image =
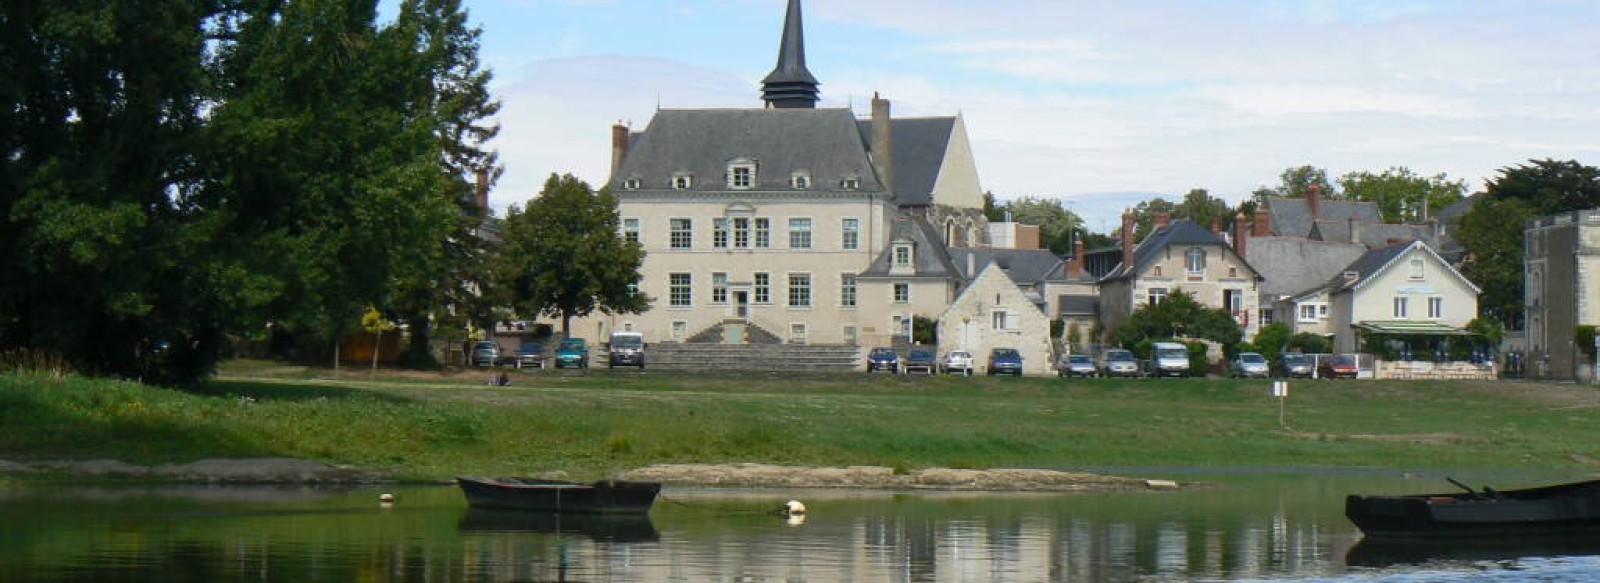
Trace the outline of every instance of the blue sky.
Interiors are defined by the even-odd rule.
[[[1289,167],[1310,164],[1335,174],[1400,166],[1428,175],[1443,173],[1479,188],[1501,168],[1545,156],[1600,165],[1600,36],[1592,32],[1600,4],[1588,1],[1283,0],[1101,1],[1055,0],[804,0],[808,66],[823,83],[824,107],[854,107],[860,113],[874,91],[893,101],[896,116],[963,115],[970,133],[983,187],[1003,199],[1026,195],[1060,198],[1098,230],[1124,206],[1154,193],[1175,196],[1202,187],[1228,200],[1239,200]],[[786,0],[465,0],[473,21],[484,29],[482,56],[496,76],[493,88],[504,104],[497,147],[508,170],[490,199],[496,208],[526,202],[551,172],[569,172],[598,186],[610,168],[609,125],[621,119],[643,128],[656,108],[759,107],[759,81],[774,65]]]

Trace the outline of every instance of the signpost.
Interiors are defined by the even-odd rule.
[[[1285,419],[1285,404],[1288,391],[1288,384],[1286,380],[1278,380],[1272,382],[1272,395],[1278,397],[1280,406],[1280,428],[1286,428]]]

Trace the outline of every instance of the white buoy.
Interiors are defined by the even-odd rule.
[[[395,496],[390,493],[384,493],[379,496],[379,501],[383,503],[393,503],[395,500]]]
[[[806,514],[806,508],[804,504],[797,500],[790,500],[785,503],[783,511],[784,515],[789,516],[800,516]]]

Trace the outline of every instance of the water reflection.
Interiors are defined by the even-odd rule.
[[[453,487],[399,489],[399,503],[385,509],[377,504],[377,490],[210,488],[0,490],[0,581],[594,581],[629,582],[682,581],[887,582],[1105,582],[1317,578],[1363,580],[1371,573],[1427,573],[1426,580],[1465,580],[1446,567],[1475,561],[1600,554],[1600,545],[1589,541],[1552,548],[1500,548],[1487,555],[1451,556],[1436,548],[1381,548],[1366,542],[1342,517],[1342,496],[1353,491],[1394,491],[1404,483],[1278,477],[1237,481],[1225,487],[1184,492],[1038,495],[841,492],[753,492],[669,490],[651,516],[626,518],[469,511]],[[796,525],[767,511],[789,497],[803,499],[811,511]],[[1516,563],[1524,576],[1530,563]]]

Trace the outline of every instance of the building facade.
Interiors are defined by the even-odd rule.
[[[1600,208],[1537,218],[1528,222],[1525,231],[1525,311],[1531,365],[1544,366],[1544,370],[1535,370],[1540,374],[1570,378],[1578,377],[1581,360],[1574,338],[1577,325],[1600,325]]]

